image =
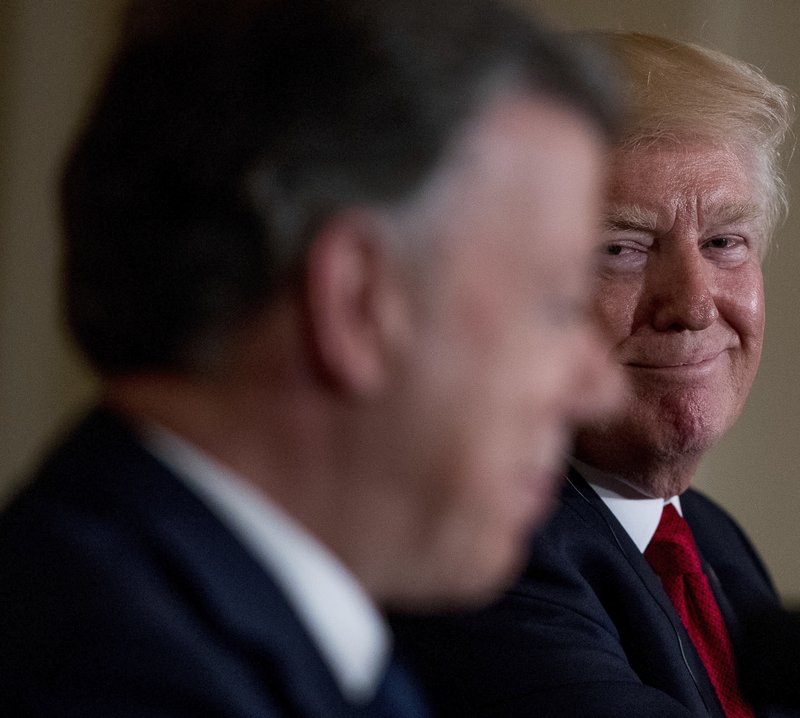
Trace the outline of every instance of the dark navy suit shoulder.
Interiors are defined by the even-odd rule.
[[[479,612],[421,618],[404,616],[394,621],[400,644],[422,676],[436,706],[443,716],[596,718],[638,715],[651,717],[722,716],[721,709],[701,663],[658,580],[633,542],[596,493],[578,476],[573,474],[562,492],[560,508],[531,542],[530,560],[521,578],[497,603]],[[702,542],[726,589],[732,581],[738,587],[728,595],[734,611],[743,593],[754,592],[766,603],[776,600],[761,564],[734,521],[709,500],[693,491],[688,509],[708,527]]]
[[[382,712],[346,702],[311,640],[274,581],[232,535],[188,489],[139,445],[129,428],[113,414],[97,410],[48,458],[35,478],[0,515],[0,712],[2,716],[99,718],[209,716],[236,718],[382,716]]]

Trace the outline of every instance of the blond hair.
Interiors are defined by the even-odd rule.
[[[752,161],[754,170],[753,183],[762,195],[765,203],[767,237],[771,234],[785,215],[787,206],[785,182],[781,151],[794,117],[793,97],[786,89],[770,81],[758,68],[717,51],[702,46],[639,33],[594,33],[607,45],[619,63],[623,76],[623,93],[628,103],[628,111],[623,124],[619,148],[633,149],[664,141],[686,142],[697,141],[721,145]]]

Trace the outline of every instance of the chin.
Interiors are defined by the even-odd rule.
[[[650,497],[655,498],[669,499],[675,496],[679,496],[683,493],[690,487],[693,476],[693,469],[690,471],[677,471],[673,474],[663,474],[656,477],[651,476],[643,477],[638,483],[643,493]]]
[[[612,424],[587,428],[579,434],[575,444],[574,455],[585,463],[610,473],[617,474],[640,487],[650,496],[674,495],[688,488],[688,479],[663,479],[654,482],[654,477],[690,473],[706,453],[718,443],[733,422],[728,416],[712,420],[713,413],[700,411],[697,406],[689,407],[662,404],[653,408],[646,422],[637,416],[623,418]]]
[[[465,579],[453,601],[466,608],[474,608],[490,602],[498,597],[513,584],[522,571],[527,557],[527,542],[508,543],[503,549],[493,544],[491,550],[475,550],[474,558],[463,577]]]

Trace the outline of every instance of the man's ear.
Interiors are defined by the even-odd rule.
[[[335,216],[325,223],[315,235],[307,256],[305,293],[310,322],[310,339],[318,364],[331,381],[362,396],[374,395],[385,385],[397,357],[409,340],[411,303],[408,294],[408,281],[397,253],[387,246],[383,233],[388,231],[387,221],[368,211],[353,210]]]

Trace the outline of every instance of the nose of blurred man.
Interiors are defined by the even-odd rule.
[[[575,361],[574,379],[568,391],[575,415],[575,422],[600,420],[612,416],[621,405],[627,388],[621,366],[613,356],[611,344],[602,334],[599,328],[593,324],[584,333],[583,341],[576,343],[574,355]]]

